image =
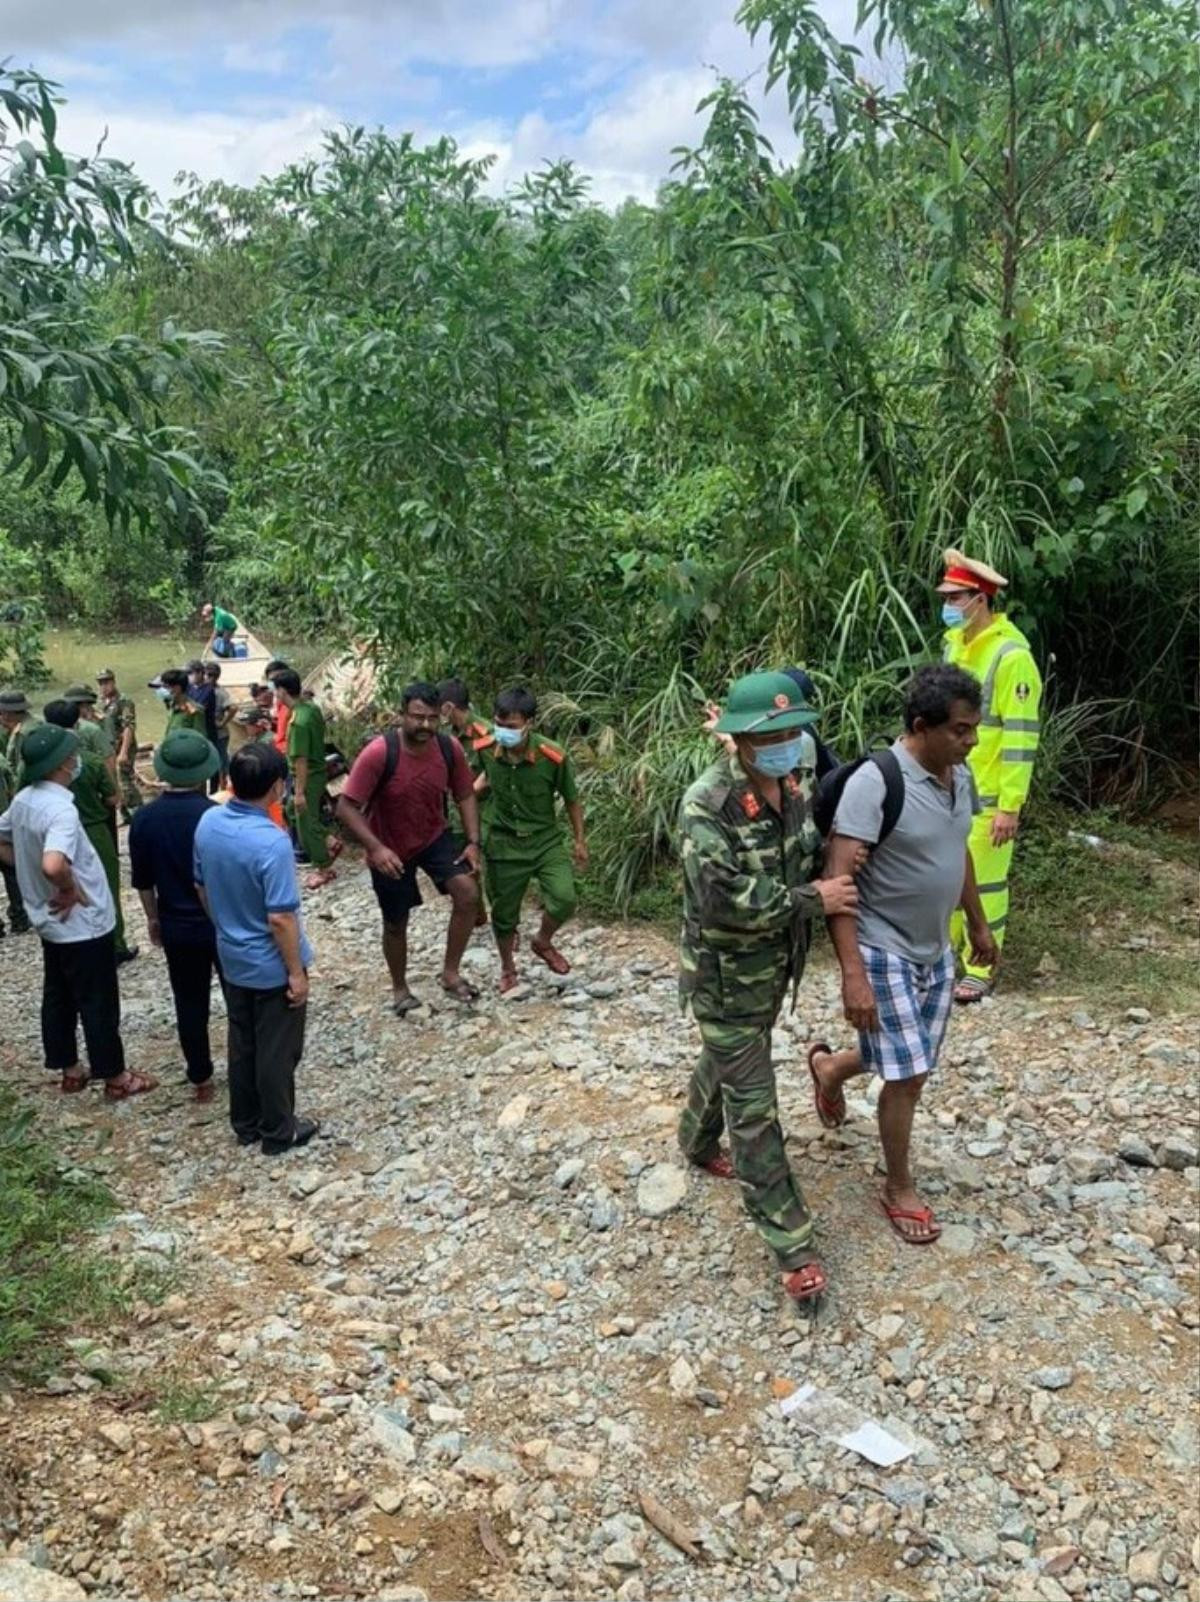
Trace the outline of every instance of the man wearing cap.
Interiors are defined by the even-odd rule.
[[[13,689],[0,690],[0,811],[6,810],[22,783],[20,749],[22,736],[35,725],[28,700],[24,692]],[[32,926],[25,911],[15,870],[10,864],[0,861],[0,874],[3,878],[9,909],[9,924],[14,935],[28,932]],[[0,920],[0,937],[5,933],[4,923]]]
[[[104,667],[96,675],[99,698],[98,709],[101,726],[114,749],[123,818],[127,825],[143,800],[136,781],[135,764],[137,749],[136,722],[136,707],[132,698],[121,694],[117,686],[115,673],[112,668]]]
[[[813,745],[803,735],[815,718],[792,678],[780,673],[755,673],[732,684],[715,731],[734,742],[684,795],[681,816],[684,911],[679,994],[699,1026],[703,1048],[692,1077],[678,1132],[687,1160],[715,1175],[739,1180],[747,1210],[777,1259],[786,1293],[800,1302],[818,1297],[826,1287],[826,1277],[814,1248],[814,1224],[785,1153],[771,1053],[771,1030],[789,986],[797,985],[804,969],[813,918],[854,911],[858,900],[851,875],[817,880],[822,841],[812,817],[813,769],[800,766]],[[719,1150],[722,1127],[728,1134],[729,1156]]]
[[[90,752],[100,758],[106,767],[115,787],[117,779],[116,758],[114,744],[105,730],[97,712],[98,694],[91,687],[81,683],[69,686],[63,693],[61,700],[74,704],[78,709],[79,717],[75,730],[84,752]]]
[[[272,716],[269,709],[257,701],[239,709],[233,719],[234,726],[243,734],[237,750],[248,744],[259,743],[274,746],[274,734]],[[282,829],[287,827],[282,803],[271,802],[268,807],[268,817]],[[266,691],[267,697],[272,697],[269,687]]]
[[[22,741],[25,784],[0,819],[0,861],[15,867],[28,915],[41,940],[43,957],[42,1034],[46,1068],[60,1075],[64,1092],[85,1090],[90,1073],[79,1064],[77,1026],[82,1022],[91,1078],[103,1080],[108,1100],[121,1100],[154,1089],[154,1079],[127,1070],[120,1032],[120,1005],[113,933],[116,918],[104,867],[86,833],[69,788],[78,771],[81,752],[78,736],[70,730],[49,723],[32,730]]]
[[[171,734],[154,750],[154,772],[166,787],[159,797],[139,810],[130,826],[129,845],[132,884],[139,894],[146,917],[151,944],[163,950],[173,996],[178,1036],[189,1080],[200,1103],[214,1099],[213,1066],[209,1041],[210,996],[213,976],[222,981],[214,928],[196,892],[193,869],[194,836],[201,817],[215,804],[205,795],[205,783],[220,769],[217,750],[197,731],[183,730]]]
[[[1002,947],[1009,906],[1008,879],[1020,815],[1028,797],[1039,738],[1042,683],[1027,637],[995,607],[996,598],[1009,582],[991,567],[952,548],[945,551],[945,572],[938,590],[943,598],[942,620],[947,627],[944,660],[973,674],[982,684],[982,718],[978,741],[969,762],[982,808],[971,826],[970,849],[978,891],[998,951]],[[955,920],[951,935],[965,971],[953,994],[960,1005],[978,1001],[992,992],[995,967],[982,967],[972,960],[970,936],[961,914]]]
[[[81,760],[78,772],[71,785],[71,791],[85,829],[105,869],[114,906],[116,961],[120,964],[133,960],[139,951],[127,944],[121,899],[120,864],[114,827],[117,793],[109,768],[94,752],[81,746]],[[62,727],[79,735],[83,726],[80,703],[65,698],[46,704],[44,714],[47,724]]]

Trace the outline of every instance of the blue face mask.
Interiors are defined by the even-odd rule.
[[[526,731],[495,724],[493,728],[493,735],[498,745],[505,748],[512,749],[521,745],[526,737]]]
[[[962,608],[947,602],[942,607],[941,617],[943,624],[950,628],[964,627],[966,620],[966,614]]]
[[[770,778],[782,778],[801,764],[804,751],[804,736],[800,735],[788,741],[755,748],[754,753],[754,766],[757,772]]]
[[[83,769],[82,757],[77,753],[73,759],[70,775],[69,783],[72,784],[79,779]]]
[[[168,702],[172,699],[170,689],[166,687],[156,687],[155,692],[156,696],[164,703]]]

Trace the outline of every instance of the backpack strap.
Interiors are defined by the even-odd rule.
[[[905,800],[905,784],[900,765],[893,751],[890,749],[872,752],[869,759],[878,769],[884,782],[885,791],[882,806],[881,829],[876,845],[881,845],[894,829],[902,812]]]
[[[400,740],[399,731],[393,726],[389,726],[382,735],[385,745],[384,763],[379,778],[362,810],[364,814],[369,814],[383,790],[395,773],[398,763],[400,751]]]

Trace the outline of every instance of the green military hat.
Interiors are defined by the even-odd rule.
[[[95,704],[98,699],[96,691],[89,686],[80,683],[69,686],[63,693],[62,699],[76,704]]]
[[[7,688],[0,691],[0,713],[19,714],[23,715],[29,713],[31,708],[27,695],[21,690]]]
[[[110,667],[103,667],[95,674],[96,682],[101,683],[108,681],[115,681],[116,677],[115,671]]]
[[[42,724],[25,735],[21,742],[20,753],[26,782],[35,783],[58,769],[80,749],[79,737],[69,730],[52,724]]]
[[[738,734],[762,733],[803,728],[817,721],[818,713],[807,705],[797,684],[786,674],[775,672],[760,672],[741,677],[730,685],[721,716],[715,727],[717,733]]]
[[[197,731],[182,729],[169,734],[156,748],[153,758],[153,766],[158,777],[169,785],[180,787],[198,786],[211,777],[220,766],[220,758],[215,746]]]

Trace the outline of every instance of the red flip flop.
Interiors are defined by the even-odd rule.
[[[731,1159],[727,1154],[720,1152],[706,1162],[694,1165],[713,1176],[722,1179],[736,1179],[736,1174]]]
[[[793,1300],[800,1303],[817,1299],[826,1291],[828,1282],[822,1266],[819,1261],[814,1259],[785,1275],[782,1282],[786,1294]]]
[[[531,941],[530,949],[551,971],[558,975],[566,975],[571,971],[570,964],[560,952],[552,945],[543,946]]]
[[[940,1237],[941,1225],[937,1222],[931,1209],[927,1206],[916,1210],[911,1210],[893,1207],[881,1195],[878,1199],[878,1205],[896,1234],[907,1244],[918,1246],[932,1244]],[[918,1236],[907,1233],[900,1226],[902,1220],[920,1224],[933,1229],[928,1235]]]
[[[808,1067],[814,1090],[814,1103],[817,1116],[822,1127],[829,1129],[841,1127],[845,1123],[847,1115],[844,1094],[836,1102],[832,1101],[824,1094],[815,1065],[815,1056],[820,1053],[832,1055],[831,1047],[825,1041],[818,1041],[810,1047],[807,1055]]]

